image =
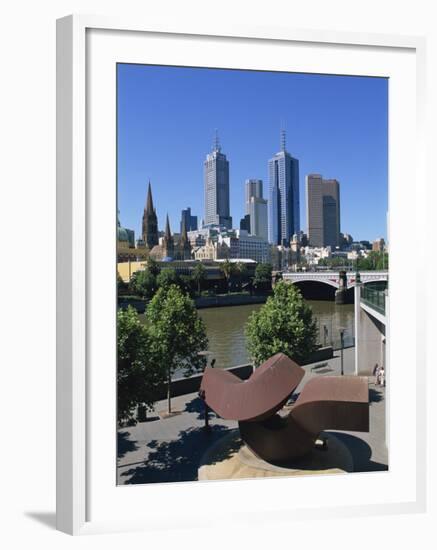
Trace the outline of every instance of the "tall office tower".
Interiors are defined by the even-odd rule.
[[[156,212],[153,203],[151,187],[150,181],[149,180],[147,198],[142,220],[142,239],[146,247],[150,249],[154,246],[158,244],[158,224]]]
[[[245,215],[240,221],[240,229],[245,230],[249,233],[250,233],[250,214],[245,214]]]
[[[181,234],[183,230],[183,224],[185,224],[185,227],[186,231],[195,231],[198,229],[198,225],[197,216],[192,216],[191,213],[191,209],[192,208],[188,207],[187,208],[182,210],[181,215],[180,232],[181,230]]]
[[[205,205],[205,213],[204,226],[217,225],[224,225],[227,229],[232,229],[232,219],[230,215],[229,186],[229,164],[225,154],[222,154],[217,132],[211,154],[207,154],[204,164],[204,183]]]
[[[250,200],[249,212],[250,220],[250,233],[253,235],[263,239],[266,241],[268,240],[268,225],[267,204],[267,200],[259,197],[252,196]]]
[[[314,247],[319,247],[330,246],[333,248],[340,246],[340,201],[339,182],[334,179],[330,179],[324,180],[320,174],[308,174],[306,178],[307,210],[308,236],[310,245]]]
[[[272,158],[268,161],[269,181],[269,201],[268,234],[269,242],[275,245],[282,245],[288,247],[292,235],[300,231],[299,177],[299,161],[291,156],[286,150],[285,131],[281,130],[281,150]]]
[[[261,179],[247,179],[245,182],[245,214],[250,214],[250,201],[251,197],[263,198],[263,183]]]

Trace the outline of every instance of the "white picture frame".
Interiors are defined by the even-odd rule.
[[[263,55],[250,57],[250,48],[304,48],[314,57],[313,49],[326,51],[326,68],[331,56],[338,67],[347,66],[348,52],[359,52],[364,64],[367,55],[376,60],[391,52],[399,57],[398,61],[383,60],[366,74],[407,79],[407,87],[389,97],[394,110],[402,104],[406,120],[391,119],[390,178],[396,176],[403,186],[406,177],[414,177],[414,188],[408,190],[415,197],[425,193],[424,145],[423,148],[425,40],[419,37],[311,31],[281,28],[198,27],[194,24],[189,28],[150,25],[146,22],[76,15],[57,20],[57,529],[70,534],[132,529],[165,528],[169,523],[203,526],[211,519],[199,512],[198,519],[171,518],[167,512],[164,524],[158,517],[146,516],[141,513],[120,515],[115,505],[96,514],[90,512],[97,501],[123,500],[123,508],[129,500],[128,490],[138,502],[140,491],[148,487],[115,488],[115,462],[113,476],[114,487],[120,497],[102,491],[100,497],[96,496],[100,489],[92,486],[97,469],[92,447],[115,444],[114,414],[108,413],[96,430],[96,388],[94,355],[100,340],[111,335],[111,328],[99,336],[92,328],[98,315],[93,290],[95,289],[96,240],[103,246],[97,251],[103,267],[114,252],[115,236],[110,232],[101,234],[96,229],[96,193],[102,191],[90,183],[95,177],[93,170],[100,170],[98,159],[95,163],[89,146],[94,141],[89,129],[90,111],[95,106],[91,94],[99,93],[99,86],[109,86],[102,67],[102,75],[97,75],[100,65],[89,57],[104,46],[92,37],[93,32],[105,34],[105,53],[107,66],[118,60],[138,62],[142,55],[137,42],[148,35],[162,48],[153,51],[149,47],[147,62],[183,64],[183,51],[174,49],[177,41],[213,41],[223,54],[247,59],[240,68],[257,68]],[[274,495],[278,496],[278,480],[262,481],[266,497],[240,517],[255,521],[258,516],[272,520],[292,510],[294,518],[424,511],[426,499],[425,333],[422,312],[426,288],[418,284],[410,296],[405,297],[406,308],[416,329],[414,342],[405,343],[404,356],[415,363],[411,422],[399,407],[398,395],[405,390],[403,376],[395,375],[388,380],[392,383],[389,407],[402,415],[409,442],[398,441],[407,462],[392,453],[390,459],[394,470],[410,465],[402,497],[387,486],[386,500],[342,499],[330,506],[322,502],[316,509],[303,496],[314,491],[317,484],[323,483],[325,491],[342,492],[344,483],[339,477],[294,480],[302,494],[300,502],[283,502],[279,497],[272,503]],[[184,498],[213,498],[218,501],[231,493],[249,502],[261,491],[257,481],[182,484],[184,488],[171,484],[149,487],[154,499],[167,498],[172,493],[176,500],[185,492]],[[405,276],[396,264],[399,250],[393,230],[399,231],[399,240],[408,241],[408,234],[401,227],[400,213],[407,203],[393,186],[390,209],[391,272],[396,274],[390,291],[399,296]],[[390,337],[402,342],[402,327],[397,325],[398,309],[392,295]],[[108,97],[102,102],[102,110],[93,122],[93,132],[100,117],[111,108],[115,92],[107,87]],[[108,211],[111,211],[101,225],[108,229],[114,220],[113,199],[109,199]],[[115,386],[103,383],[102,390],[115,405]],[[409,153],[414,161],[405,169],[409,173],[402,173],[401,156]],[[109,314],[116,301],[111,302],[111,283],[103,284],[100,292],[109,292]],[[414,226],[419,232],[426,222],[414,211]],[[107,150],[102,149],[97,156],[112,150],[113,130],[109,131]],[[108,160],[109,179],[113,181],[115,158]],[[124,46],[116,40],[115,35],[130,36]],[[389,351],[391,362],[398,351],[394,343]],[[98,85],[90,93],[89,82],[98,79]],[[306,63],[307,72],[317,72],[316,66]],[[401,71],[400,56],[408,58]],[[393,62],[393,73],[385,74]],[[410,274],[414,283],[419,274]],[[108,193],[116,193],[110,184]],[[115,345],[108,351],[114,355]],[[393,449],[398,443],[391,439]]]

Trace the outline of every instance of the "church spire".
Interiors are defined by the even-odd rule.
[[[156,212],[154,208],[152,196],[151,185],[150,180],[149,180],[147,196],[146,203],[144,210],[142,221],[142,239],[145,246],[151,250],[154,246],[158,244],[158,224]]]
[[[149,179],[147,197],[146,206],[146,210],[150,213],[154,212],[153,199],[152,197],[151,184]]]
[[[171,237],[171,233],[169,220],[168,213],[167,214],[166,219],[165,236],[168,239],[172,238]]]

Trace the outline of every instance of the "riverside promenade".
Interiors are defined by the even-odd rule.
[[[230,431],[238,427],[238,422],[223,420],[210,411],[210,431],[204,431],[204,405],[195,393],[172,398],[173,415],[166,416],[166,400],[157,402],[154,412],[148,413],[148,420],[131,427],[125,427],[118,430],[117,484],[157,483],[183,481],[196,481],[199,463],[207,449]],[[388,469],[388,455],[385,443],[385,389],[375,385],[373,377],[369,381],[370,415],[370,433],[352,432],[335,432],[336,436],[347,446],[352,455],[356,471],[383,471]],[[340,352],[336,352],[333,358],[326,361],[310,364],[304,367],[306,374],[295,393],[296,395],[312,376],[324,376],[339,375],[341,367]],[[354,374],[354,348],[344,349],[344,375]],[[222,460],[228,456],[218,457]],[[231,447],[227,452],[232,453]]]

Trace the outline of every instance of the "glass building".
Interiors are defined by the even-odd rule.
[[[190,231],[196,231],[198,228],[198,223],[197,216],[195,216],[191,215],[191,209],[192,208],[188,207],[187,208],[182,210],[181,214],[180,231],[182,234],[184,225],[185,223],[185,228],[187,232]]]
[[[261,179],[247,179],[245,182],[245,214],[250,214],[250,202],[252,197],[263,198],[263,183]]]
[[[285,132],[281,131],[281,151],[276,154],[268,161],[269,187],[269,200],[268,233],[269,242],[275,245],[289,246],[292,235],[300,233],[300,213],[299,190],[299,161],[291,156],[286,150],[285,137]]]

